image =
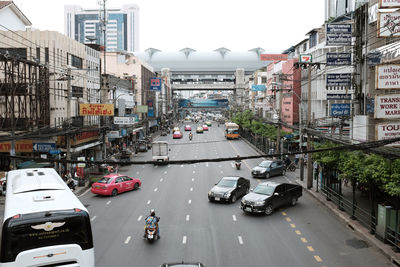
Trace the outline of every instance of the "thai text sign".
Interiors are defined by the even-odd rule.
[[[341,94],[338,93],[334,94],[327,94],[327,100],[351,100],[351,94]]]
[[[16,141],[15,142],[15,151],[16,153],[23,152],[32,152],[33,150],[33,145],[32,140],[18,140]],[[0,142],[0,152],[7,152],[7,153],[11,151],[11,142],[9,141],[7,142]]]
[[[350,87],[352,79],[352,74],[350,73],[335,73],[333,74],[327,74],[326,79],[326,86],[339,87],[337,86],[346,87]]]
[[[266,89],[265,85],[252,85],[252,89],[250,90],[255,91],[265,91]]]
[[[399,37],[400,35],[400,12],[383,12],[378,14],[378,32],[377,30],[378,37]]]
[[[375,82],[376,80],[376,86],[375,84],[376,89],[400,89],[400,64],[390,64],[388,65],[380,65],[376,66],[376,77]]]
[[[94,116],[92,115],[101,116],[114,116],[114,105],[112,104],[79,104],[80,111],[79,114],[81,116]]]
[[[284,61],[288,59],[288,54],[261,54],[260,56],[260,60],[263,61]]]
[[[332,104],[331,107],[331,115],[332,117],[345,116],[350,116],[350,104],[346,103],[341,103],[339,104]]]
[[[351,45],[352,37],[352,25],[350,24],[335,24],[331,23],[333,24],[326,24],[326,44],[327,46],[332,45]]]
[[[131,125],[136,123],[136,118],[134,117],[114,117],[114,124],[120,124],[127,125],[131,124]]]
[[[391,119],[400,118],[400,95],[398,94],[394,94],[392,95],[376,95],[375,98],[375,110],[374,117],[377,118],[382,118]]]
[[[376,135],[375,135],[377,140],[384,140],[394,138],[399,138],[400,136],[400,122],[389,122],[391,123],[387,123],[377,124],[376,127]],[[386,146],[400,146],[400,142],[396,142],[394,143],[389,144]]]
[[[148,106],[146,105],[138,105],[136,108],[136,112],[139,113],[147,113],[148,111]]]
[[[161,80],[162,82],[161,78],[150,78],[150,90],[159,91],[161,91],[161,83],[162,85]]]
[[[379,3],[379,8],[400,8],[400,0],[379,0],[378,5]]]
[[[351,53],[327,53],[327,59],[326,61],[328,66],[338,66],[351,65]]]

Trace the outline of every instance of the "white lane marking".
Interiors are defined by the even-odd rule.
[[[139,175],[139,172],[136,172],[137,175]]]
[[[241,236],[238,236],[238,240],[241,245],[243,245],[243,240]]]
[[[192,178],[192,182],[196,179]]]
[[[164,171],[164,174],[167,174],[167,171]]]
[[[209,167],[209,165],[210,164],[206,163],[206,167]]]
[[[181,165],[181,169],[183,166],[184,165]]]
[[[187,238],[188,237],[184,236],[183,235],[182,244],[186,244],[187,242]]]
[[[151,202],[151,200],[149,200],[148,199],[147,204],[150,204]]]
[[[161,183],[163,180],[163,178],[161,178],[160,181]]]
[[[90,191],[91,191],[91,188],[88,188],[86,191],[79,195],[77,196],[80,197],[81,197]]]
[[[193,171],[193,175],[195,173],[194,169]]]
[[[191,186],[190,191],[193,191],[193,187],[192,188]]]
[[[158,165],[155,165],[154,168],[158,168]]]
[[[137,220],[137,221],[141,221],[142,217],[142,215],[140,215]]]
[[[190,219],[190,215],[186,215],[186,221],[189,221]]]
[[[128,236],[124,243],[127,244],[128,244],[131,238],[131,236]]]
[[[105,204],[108,205],[112,202],[110,201],[109,201]]]
[[[170,166],[172,165],[168,165],[168,168],[172,167]]]
[[[155,187],[154,192],[157,192],[158,188],[156,188]]]
[[[232,215],[233,221],[237,221],[237,219],[235,215]]]
[[[91,219],[91,221],[94,221],[97,217],[98,216],[93,216]]]
[[[188,204],[191,204],[192,201],[190,200],[188,200]]]
[[[220,165],[217,167],[221,168],[223,166]]]
[[[142,167],[143,168],[145,168],[144,164]],[[156,164],[156,166],[157,166],[157,165]]]
[[[223,172],[221,169],[220,173],[222,174]]]

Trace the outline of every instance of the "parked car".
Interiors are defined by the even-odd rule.
[[[204,131],[208,131],[208,126],[207,125],[203,125],[202,127]]]
[[[179,131],[175,131],[173,134],[173,139],[179,139],[183,137],[182,133]]]
[[[141,185],[141,181],[139,179],[130,177],[120,174],[110,174],[103,177],[96,182],[92,184],[91,191],[92,193],[102,195],[109,195],[114,196],[120,193],[124,192],[138,189]]]
[[[282,206],[290,204],[290,205],[295,206],[298,200],[298,198],[302,196],[302,187],[298,185],[286,183],[265,182],[259,184],[248,194],[243,197],[241,201],[241,208],[244,212],[255,213],[264,213],[268,215],[272,214],[275,209]]]
[[[197,127],[196,132],[197,133],[203,133],[204,131],[202,126],[198,126],[200,127]]]
[[[250,188],[250,181],[242,177],[223,177],[208,193],[208,197],[209,201],[213,201],[230,202],[234,203],[238,198],[248,193]]]
[[[286,171],[285,166],[282,160],[266,160],[261,162],[258,166],[254,167],[251,171],[252,177],[263,178],[268,178],[275,175],[284,175]]]
[[[185,127],[185,131],[191,131],[191,126],[190,125],[186,125]]]

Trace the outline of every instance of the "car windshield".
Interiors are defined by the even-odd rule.
[[[236,180],[226,179],[222,179],[217,185],[221,187],[236,187]]]
[[[97,181],[97,183],[110,184],[112,181],[112,179],[107,177],[105,177],[101,178],[101,179]]]
[[[253,191],[255,193],[266,195],[272,195],[274,191],[274,187],[273,187],[266,185],[259,184]]]
[[[264,161],[260,163],[259,166],[259,167],[268,168],[269,168],[272,163],[272,161]]]

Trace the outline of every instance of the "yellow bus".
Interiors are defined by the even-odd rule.
[[[239,125],[235,124],[237,123],[230,122],[226,122],[225,125],[225,137],[228,139],[238,139],[239,137]]]

